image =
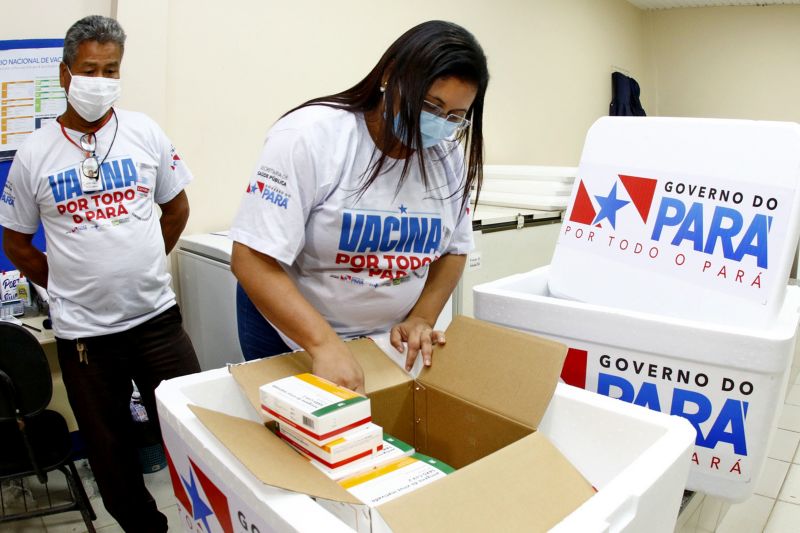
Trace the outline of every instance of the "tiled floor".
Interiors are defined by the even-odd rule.
[[[82,533],[87,530],[78,510],[39,518],[2,524],[0,530],[4,533]],[[148,489],[159,504],[161,511],[169,518],[169,530],[177,532],[183,531],[180,525],[176,503],[167,468],[144,476]],[[98,533],[119,533],[123,531],[105,509],[94,485],[91,472],[84,461],[76,462],[97,518],[94,522],[94,526]],[[49,489],[56,502],[60,494],[66,494],[66,484],[63,476],[57,472],[50,475]],[[43,502],[46,497],[34,479],[31,484],[27,485],[38,502]]]
[[[675,533],[787,533],[800,532],[800,347],[796,350],[786,397],[765,467],[754,490],[754,495],[742,503],[731,505],[721,500],[696,494],[679,518]]]

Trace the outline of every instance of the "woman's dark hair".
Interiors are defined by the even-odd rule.
[[[339,93],[312,99],[286,113],[311,105],[323,105],[351,111],[366,112],[381,106],[387,110],[388,119],[384,123],[379,142],[382,147],[395,147],[397,143],[391,110],[395,109],[395,100],[399,99],[399,121],[398,134],[404,146],[423,146],[419,123],[423,101],[430,87],[437,79],[451,77],[477,85],[477,95],[466,116],[472,124],[462,132],[467,171],[463,190],[462,207],[469,205],[470,190],[474,187],[479,195],[482,183],[483,152],[482,121],[485,94],[489,79],[486,57],[481,47],[473,35],[461,26],[445,21],[427,21],[407,31],[392,44],[365,78],[351,88]],[[361,194],[374,182],[386,164],[387,155],[384,150],[365,173],[365,180],[361,190]],[[419,164],[424,185],[428,186],[424,150],[419,150]],[[412,158],[405,157],[398,191],[408,173]]]

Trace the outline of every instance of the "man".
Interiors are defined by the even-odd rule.
[[[105,507],[126,532],[167,531],[167,519],[158,510],[143,481],[129,405],[134,380],[150,417],[157,424],[154,390],[161,380],[199,371],[195,352],[181,324],[181,315],[171,288],[166,255],[173,248],[188,219],[189,207],[184,188],[193,178],[160,128],[145,115],[112,108],[120,93],[120,68],[126,34],[114,19],[92,15],[76,22],[66,33],[59,80],[67,95],[67,109],[57,120],[32,133],[17,153],[10,170],[4,193],[11,201],[0,204],[0,225],[4,226],[3,243],[6,256],[31,280],[47,289],[62,376]],[[32,238],[41,220],[46,232],[47,256],[32,246]],[[154,204],[160,205],[160,219]]]

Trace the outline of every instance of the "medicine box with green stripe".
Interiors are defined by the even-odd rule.
[[[362,502],[371,506],[377,506],[402,496],[423,486],[427,485],[452,473],[455,469],[443,462],[417,452],[410,456],[395,460],[377,469],[340,480],[339,484]]]
[[[309,440],[319,446],[325,445],[347,431],[371,422],[370,402],[367,397],[309,373],[305,373],[277,380],[261,386],[259,390],[262,413],[267,417],[289,426],[300,432]]]

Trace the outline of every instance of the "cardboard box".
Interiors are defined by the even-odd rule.
[[[392,461],[372,471],[349,477],[339,481],[340,485],[368,505],[377,506],[402,496],[445,477],[455,471],[453,468],[435,459],[418,453]]]
[[[269,485],[312,496],[319,502],[342,508],[353,517],[347,524],[362,531],[377,530],[382,523],[394,531],[490,530],[546,530],[552,528],[595,494],[591,484],[536,428],[551,400],[565,355],[564,345],[464,317],[457,317],[447,331],[448,344],[435,348],[435,364],[414,380],[393,363],[368,339],[353,340],[348,345],[364,370],[374,421],[394,436],[411,443],[420,453],[437,458],[459,470],[443,479],[375,508],[364,506],[358,499],[320,472],[260,424],[197,406],[188,406],[197,418],[255,477]],[[301,352],[229,367],[255,409],[260,409],[259,387],[265,383],[306,371],[311,367],[308,355]]]
[[[343,434],[337,439],[321,446],[317,445],[313,442],[304,438],[303,434],[295,430],[291,426],[278,424],[276,434],[301,453],[334,471],[361,459],[368,459],[383,448],[382,427],[369,423]]]
[[[261,434],[261,416],[244,394],[226,367],[163,381],[156,390],[157,405],[179,519],[184,531],[250,531],[352,533],[354,529],[374,533],[390,531],[378,512],[372,513],[364,506],[357,508],[348,503],[313,498],[301,492],[293,492],[267,485],[213,435],[191,409],[197,404],[210,411],[250,421],[254,432]],[[552,529],[552,533],[597,532],[607,531],[622,532],[673,533],[688,474],[695,432],[685,419],[656,412],[567,385],[560,382],[537,428],[599,491]],[[458,513],[467,505],[482,505],[475,500],[473,487],[469,494],[451,494],[452,503],[443,506],[438,512],[448,514]],[[528,530],[521,520],[515,529]],[[413,532],[413,523],[405,529]],[[411,509],[409,519],[415,518]]]
[[[302,373],[276,380],[262,385],[259,389],[261,410],[265,417],[293,427],[316,445],[321,446],[338,438],[344,433],[355,428],[368,424],[371,419],[369,398],[309,373]]]
[[[769,451],[769,444],[784,398],[793,358],[800,314],[800,287],[784,287],[783,305],[776,319],[766,328],[731,326],[618,309],[610,306],[594,305],[555,298],[547,290],[552,267],[543,267],[474,287],[476,317],[480,319],[544,336],[567,345],[569,349],[562,374],[566,383],[641,406],[689,420],[696,433],[687,488],[733,501],[743,501],[753,493]]]

